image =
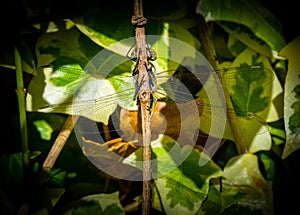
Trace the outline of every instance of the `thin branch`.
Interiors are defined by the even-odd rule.
[[[75,116],[69,115],[62,129],[56,139],[53,145],[44,162],[38,176],[38,180],[40,185],[43,184],[49,173],[53,167],[59,155],[70,135],[79,117],[80,116],[74,115]]]
[[[151,125],[150,121],[151,115],[150,111],[152,103],[152,96],[150,86],[150,78],[148,74],[148,58],[146,48],[146,41],[145,30],[144,26],[147,21],[143,16],[142,0],[134,0],[134,15],[132,18],[132,24],[136,25],[135,32],[136,42],[137,46],[138,60],[138,75],[137,79],[138,83],[138,97],[140,108],[142,128],[143,142],[143,198],[142,215],[149,215],[151,208]]]
[[[197,4],[196,13],[196,17],[198,25],[199,35],[199,39],[203,47],[204,52],[206,57],[215,70],[217,70],[219,65],[216,56],[214,45],[212,41],[212,37],[206,22],[205,21],[200,8],[200,3]],[[244,139],[236,117],[235,118],[232,114],[228,113],[227,116],[228,120],[236,145],[239,154],[247,153],[247,146]],[[227,109],[233,109],[233,105],[227,88],[226,83],[222,75],[218,75],[218,77],[223,87],[222,89],[218,89],[218,92],[224,92],[225,99],[226,103],[224,106],[224,108],[226,104]],[[215,86],[218,87],[220,86]]]

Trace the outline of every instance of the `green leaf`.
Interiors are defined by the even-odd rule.
[[[248,46],[248,47],[262,55],[263,55],[269,58],[272,57],[272,53],[270,47],[262,40],[258,38],[250,31],[244,26],[233,23],[225,22],[221,22],[220,24],[229,34],[231,38],[228,42],[228,46],[232,51],[233,53],[237,53],[240,48],[241,50],[241,44],[237,44],[237,40],[238,41],[242,42],[244,46]],[[233,38],[235,38],[236,39],[234,43],[233,42]]]
[[[259,94],[261,98],[262,97],[268,97],[268,101],[267,105],[265,104],[256,104],[262,107],[262,111],[256,112],[256,113],[268,122],[271,122],[279,120],[283,114],[279,107],[280,107],[281,100],[279,104],[274,101],[279,100],[276,98],[280,97],[283,92],[282,87],[272,67],[268,58],[255,52],[250,49],[245,49],[240,55],[236,57],[232,65],[233,66],[239,66],[244,64],[253,65],[263,65],[264,68],[266,68],[265,75],[256,80],[262,84],[262,86],[257,86],[253,89],[263,88],[263,91]]]
[[[300,42],[300,36],[291,42],[285,47],[280,51],[280,55],[288,59],[288,71],[286,76],[284,94],[284,119],[286,135],[286,144],[281,158],[286,158],[292,153],[300,148],[300,125],[299,121],[300,121],[299,117],[300,113],[300,89],[299,91],[300,85],[300,69],[299,71],[300,64],[298,58],[299,54]]]
[[[180,25],[175,22],[170,22],[168,23],[169,27],[169,36],[180,40],[183,41],[188,44],[196,48],[196,44],[195,43],[197,40],[184,26]],[[197,44],[198,46],[200,45],[198,44]]]
[[[131,37],[134,35],[134,29],[133,25],[131,25],[129,17],[124,17],[114,16],[107,20],[107,17],[96,13],[91,15],[83,17],[79,17],[72,20],[80,31],[88,37],[95,43],[100,46],[106,48],[115,43],[123,39]],[[125,45],[125,48],[122,48],[122,50],[127,52],[131,47]],[[120,53],[120,50],[116,51],[117,50],[110,50]],[[123,56],[127,55],[125,53]]]
[[[264,168],[264,174],[267,181],[273,181],[275,177],[275,164],[274,160],[272,160],[268,154],[264,152],[259,152],[257,156],[259,157],[262,164]]]
[[[262,72],[254,70],[252,71],[251,76],[254,76],[256,72],[257,72],[259,77],[248,79],[251,84],[248,92],[243,97],[238,89],[246,88],[243,83],[238,81],[237,80],[234,84],[230,83],[231,87],[235,88],[231,96],[233,99],[233,103],[236,105],[238,101],[244,99],[246,105],[244,110],[252,112],[259,116],[266,122],[270,122],[278,120],[282,117],[282,113],[278,106],[274,101],[279,100],[277,99],[282,93],[282,89],[281,85],[270,64],[268,59],[264,56],[258,54],[249,49],[247,49],[240,54],[240,55],[236,57],[233,63],[233,66],[237,66],[245,64],[252,65],[262,65],[267,70],[264,70],[263,74],[259,74]],[[272,145],[271,138],[269,132],[264,132],[252,138],[246,137],[248,145],[249,152],[254,153],[261,150],[270,150]],[[252,130],[257,132],[257,128],[253,128]],[[255,101],[256,99],[260,100],[264,100],[264,102],[260,101]],[[250,98],[256,98],[252,102]],[[241,122],[241,126],[243,129],[243,122]],[[247,131],[246,126],[243,130]],[[238,85],[234,87],[234,85]]]
[[[210,179],[220,177],[221,173],[221,170],[209,157],[188,145],[181,147],[170,137],[161,135],[158,139],[152,142],[152,148],[153,162],[154,164],[152,172],[155,179],[155,184],[156,192],[158,195],[154,196],[154,207],[159,209],[161,204],[167,214],[194,214],[198,211],[208,192],[208,188]],[[136,160],[140,161],[142,149],[138,149],[135,154],[128,157],[125,162],[142,169],[142,166],[137,166]]]
[[[93,43],[81,33],[78,29],[74,27],[68,30],[67,30],[65,25],[60,25],[58,31],[49,33],[45,33],[40,36],[37,42],[36,46],[37,64],[37,68],[51,64],[56,61],[56,65],[77,64],[83,67],[87,64],[92,57],[102,49]]]
[[[118,192],[113,192],[115,193],[107,194],[95,194],[83,197],[78,200],[73,202],[68,205],[66,205],[67,210],[64,211],[64,214],[95,214],[112,215],[125,214],[119,200],[119,196]]]
[[[207,200],[204,203],[200,214],[222,214],[226,211],[225,209],[238,205],[243,207],[247,207],[251,210],[262,211],[266,214],[273,214],[273,200],[272,185],[265,180],[261,174],[258,163],[258,160],[256,156],[252,154],[245,154],[231,158],[226,165],[223,171],[222,186],[218,183],[213,183],[210,187]]]
[[[130,22],[129,17],[120,15],[121,16],[112,17],[107,23],[105,15],[96,13],[91,15],[77,18],[72,20],[80,31],[98,45],[122,56],[126,56],[129,50],[135,43],[134,32],[134,28]],[[180,53],[178,51],[180,44],[176,43],[175,39],[182,41],[194,47],[199,46],[197,39],[185,28],[173,22],[165,22],[160,20],[149,18],[146,28],[146,40],[157,53],[158,59],[153,63],[157,71],[164,71],[177,68],[178,64],[184,60],[184,56]],[[169,59],[176,60],[177,64],[174,65]],[[187,56],[195,56],[187,52]]]
[[[266,43],[270,46],[273,52],[273,56],[277,57],[277,53],[285,44],[284,37],[283,39],[280,23],[277,18],[261,5],[259,1],[241,0],[230,0],[226,1],[210,0],[200,0],[201,9],[206,20],[207,21],[225,21],[232,22],[243,25],[250,29],[256,37],[260,39]],[[249,39],[246,32],[245,36]],[[255,43],[256,38],[253,42]]]
[[[275,77],[268,60],[266,57],[259,55],[251,50],[247,49],[238,56],[230,66],[225,62],[219,66],[224,73],[223,78],[233,103],[235,112],[233,113],[237,121],[248,148],[249,152],[253,153],[262,150],[270,150],[272,144],[270,135],[267,127],[266,122],[280,119],[280,114],[274,106],[272,100],[276,98],[282,91],[280,83]],[[217,134],[213,133],[210,128],[212,123],[211,111],[208,109],[204,109],[200,123],[201,130],[213,136],[221,138]],[[228,123],[227,124],[222,138],[233,140],[232,132]],[[202,97],[206,98],[206,93],[202,89],[198,95]],[[253,65],[257,65],[257,67],[250,67]],[[259,68],[266,68],[262,70]],[[230,72],[225,71],[230,70]]]
[[[59,168],[58,168],[51,170],[49,173],[48,180],[50,183],[60,187],[64,187],[63,186],[65,182],[66,177],[67,179],[67,171],[63,171]]]
[[[234,54],[235,58],[237,56],[243,52],[247,47],[247,45],[246,45],[239,40],[234,36],[231,34],[230,33],[227,43],[227,45],[233,56]]]
[[[49,124],[44,120],[36,120],[38,121],[34,121],[33,123],[36,127],[40,134],[41,139],[48,140],[52,139],[51,138],[51,136],[53,132],[53,130]]]
[[[236,82],[232,87],[232,94],[231,96],[234,108],[241,110],[245,112],[250,112],[257,113],[261,111],[267,107],[268,103],[268,99],[266,96],[262,96],[264,81],[266,84],[267,74],[264,70],[257,70],[251,69],[247,72],[241,72],[238,70],[244,70],[243,65],[240,66],[242,67],[238,67],[237,72],[236,78]],[[249,66],[248,64],[244,66]]]
[[[273,214],[273,200],[272,185],[265,181],[265,180],[261,174],[258,163],[258,160],[256,156],[251,154],[245,154],[240,156],[234,157],[228,162],[224,169],[223,174],[224,179],[223,184],[222,193],[221,193],[223,201],[223,209],[227,207],[232,204],[237,203],[243,206],[249,206],[250,208],[263,210],[267,214]]]
[[[110,82],[104,79],[98,79],[86,73],[81,69],[79,69],[73,65],[69,65],[53,71],[53,68],[44,68],[37,77],[33,77],[28,88],[28,92],[26,100],[28,112],[29,111],[50,112],[63,113],[71,115],[77,115],[84,116],[95,121],[103,122],[107,124],[109,116],[117,108],[117,97],[110,97],[114,95],[115,91]],[[46,80],[46,86],[43,85]]]

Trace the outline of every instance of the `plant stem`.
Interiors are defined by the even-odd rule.
[[[138,87],[139,85],[138,94],[138,98],[140,106],[141,120],[142,125],[143,145],[143,197],[142,214],[146,215],[150,214],[151,206],[151,121],[151,117],[150,108],[152,104],[151,97],[151,91],[149,83],[149,77],[147,69],[148,63],[148,59],[146,49],[146,41],[145,30],[144,25],[137,24],[135,30],[135,34],[138,53]],[[137,17],[143,18],[142,0],[134,0],[134,16]]]
[[[197,21],[199,30],[199,39],[204,51],[206,57],[214,69],[214,70],[218,70],[218,66],[219,66],[218,62],[216,59],[216,54],[214,46],[210,32],[206,22],[205,22],[204,18],[201,13],[200,7],[200,3],[199,2],[197,6],[196,17]],[[229,124],[231,130],[236,144],[237,149],[240,155],[248,152],[247,146],[245,140],[242,135],[242,133],[237,120],[233,115],[227,112],[227,117]],[[220,81],[222,85],[222,89],[218,89],[218,92],[221,92],[223,90],[225,98],[226,104],[224,104],[224,109],[225,107],[228,109],[233,109],[233,105],[231,100],[230,95],[226,86],[226,82],[223,77],[223,76],[218,73],[217,73]],[[218,87],[220,86],[215,86]]]
[[[53,167],[59,155],[70,135],[79,117],[80,116],[74,115],[75,116],[69,115],[62,129],[56,139],[52,147],[45,160],[39,173],[38,179],[40,186],[44,182],[49,173]]]
[[[21,57],[16,47],[14,50],[14,54],[16,71],[16,75],[17,89],[16,91],[18,100],[19,112],[20,127],[21,137],[22,151],[23,171],[23,175],[25,179],[28,176],[29,166],[29,154],[28,145],[27,124],[26,114],[25,101],[25,90],[23,82],[23,76],[21,62]]]

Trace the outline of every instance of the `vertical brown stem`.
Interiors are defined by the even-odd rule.
[[[147,69],[148,63],[147,55],[146,50],[146,41],[145,30],[144,26],[136,25],[135,33],[137,47],[138,59],[138,85],[139,87],[138,92],[138,96],[140,107],[143,141],[143,196],[142,215],[149,215],[151,208],[151,126],[150,119],[151,115],[150,111],[151,103],[151,91],[149,83],[149,77]],[[134,15],[138,17],[143,17],[142,0],[134,0]]]

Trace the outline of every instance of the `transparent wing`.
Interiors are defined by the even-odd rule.
[[[92,120],[97,119],[101,122],[108,124],[111,114],[115,112],[119,106],[131,110],[137,110],[136,102],[134,96],[136,89],[136,81],[130,70],[124,70],[117,68],[90,73],[79,68],[65,67],[54,68],[40,80],[37,78],[33,78],[31,85],[36,87],[29,88],[29,93],[35,90],[39,92],[42,96],[43,101],[49,98],[49,94],[53,99],[35,109],[30,109],[31,111],[46,112],[64,113],[76,115],[80,115]],[[262,83],[265,90],[274,78],[272,72],[265,68],[258,66],[252,66],[246,67],[229,68],[216,71],[212,71],[208,68],[199,68],[192,73],[186,68],[180,68],[176,71],[165,71],[156,73],[156,77],[152,77],[153,81],[156,85],[153,93],[157,100],[169,103],[184,103],[196,99],[199,91],[206,91],[217,84],[218,77],[223,77],[229,90],[233,99],[237,92],[244,91],[245,96],[249,96],[250,93],[245,92],[258,88]],[[249,103],[245,106],[237,104],[231,109],[227,109],[207,97],[197,101],[197,107],[203,111],[201,119],[208,121],[227,118],[228,113],[238,119],[243,127],[251,133],[255,130],[260,134],[268,131],[268,126],[264,119],[257,114],[259,108],[253,108]],[[249,88],[239,88],[239,81],[243,85],[249,85]],[[97,131],[83,131],[92,133]]]

